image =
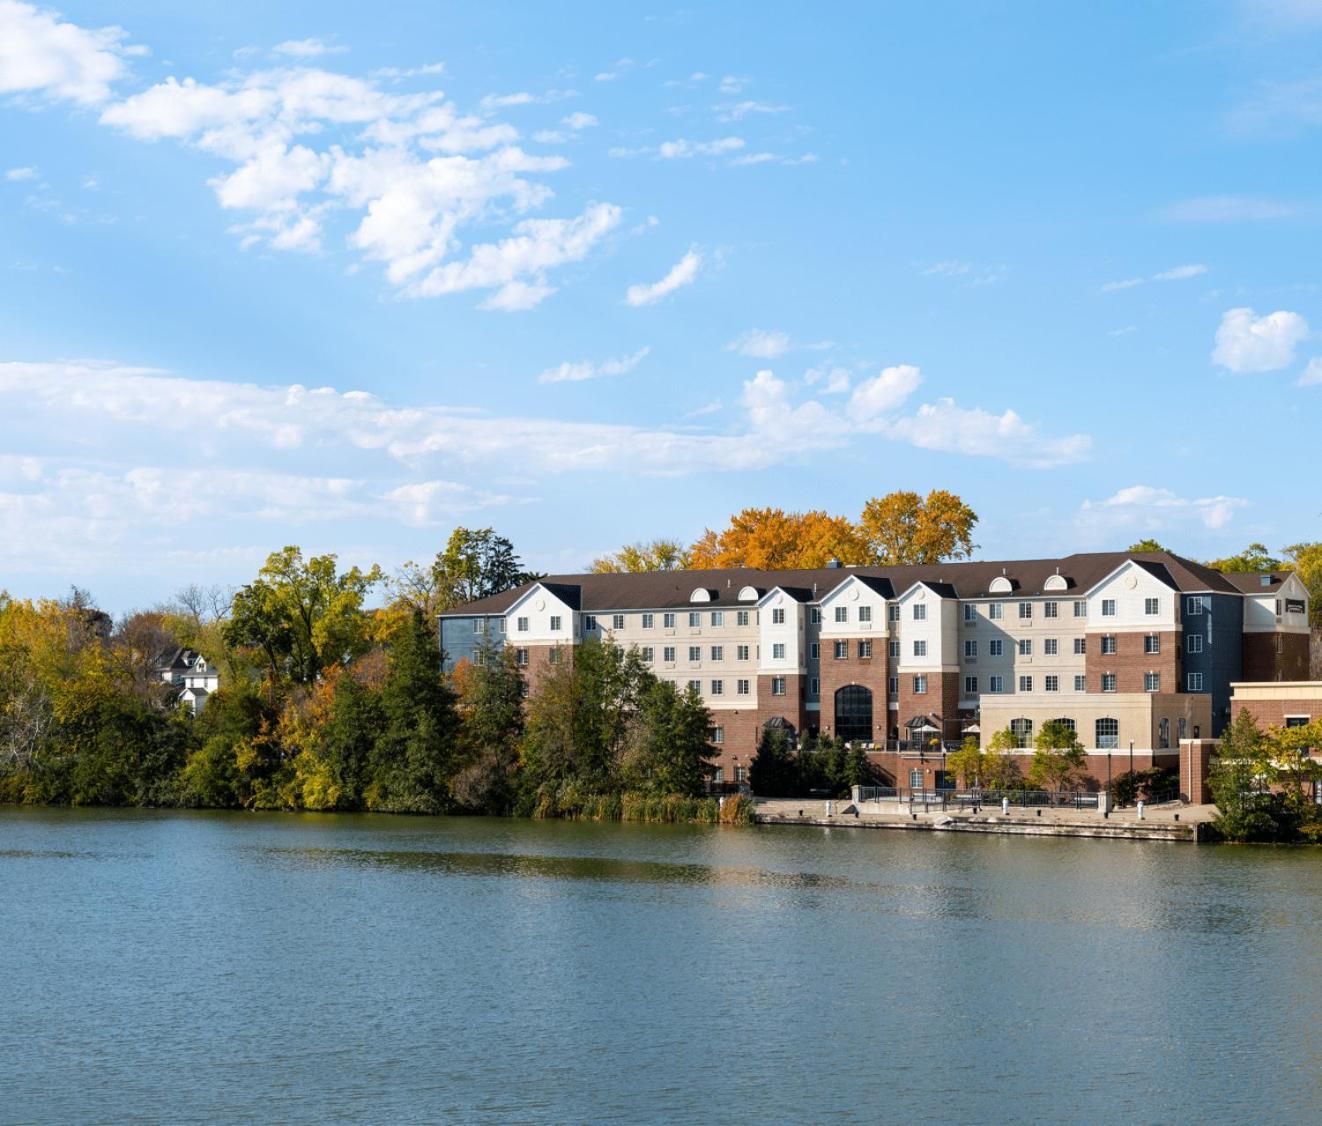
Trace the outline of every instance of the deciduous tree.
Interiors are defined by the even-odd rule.
[[[975,547],[971,535],[979,517],[958,496],[945,490],[931,490],[925,499],[915,492],[899,491],[867,501],[860,520],[860,531],[869,551],[871,562],[888,565],[913,564],[928,564],[971,557]]]
[[[592,573],[638,573],[687,569],[690,564],[690,553],[679,541],[661,538],[649,542],[626,545],[617,552],[595,559],[589,568]]]

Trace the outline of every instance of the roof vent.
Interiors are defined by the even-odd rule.
[[[1273,578],[1272,574],[1262,574],[1260,577],[1261,586],[1268,587],[1272,584]]]

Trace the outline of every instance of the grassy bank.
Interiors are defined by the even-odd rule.
[[[627,821],[661,823],[730,824],[753,824],[753,804],[750,799],[737,795],[726,798],[723,807],[716,797],[692,797],[676,794],[652,796],[636,792],[609,794],[582,793],[572,786],[555,790],[544,790],[538,794],[531,815],[537,819],[557,818],[588,821]]]

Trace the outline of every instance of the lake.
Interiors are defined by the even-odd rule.
[[[856,830],[610,825],[359,815],[257,815],[0,809],[0,1120],[29,1122],[278,1120],[711,1121],[1171,1121],[1314,1122],[1322,1113],[1322,852]]]

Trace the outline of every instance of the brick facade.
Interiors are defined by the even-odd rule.
[[[887,659],[884,637],[872,642],[872,657],[859,657],[859,638],[821,638],[819,675],[820,707],[820,730],[823,735],[834,735],[838,728],[835,712],[836,692],[842,687],[858,684],[872,691],[873,743],[886,740],[889,720],[887,702]],[[836,640],[846,641],[848,656],[838,659],[833,656]]]
[[[1307,717],[1311,720],[1322,717],[1322,690],[1311,696],[1297,696],[1274,699],[1259,699],[1232,697],[1232,723],[1244,711],[1249,711],[1261,729],[1285,726],[1287,717]]]
[[[1309,676],[1309,634],[1274,632],[1270,633],[1244,633],[1243,638],[1243,680],[1255,682],[1303,681]]]
[[[959,740],[961,729],[961,714],[959,709],[961,673],[957,670],[926,673],[902,672],[898,675],[899,705],[896,721],[899,727],[899,738],[909,739],[906,724],[915,717],[930,716],[937,726],[943,727],[942,738],[949,740]],[[927,675],[927,692],[918,694],[914,691],[914,675]]]
[[[1148,691],[1145,681],[1147,673],[1157,673],[1160,678],[1158,692],[1182,692],[1180,632],[1154,632],[1159,648],[1157,653],[1145,652],[1147,634],[1135,632],[1121,632],[1110,634],[1090,631],[1086,636],[1085,667],[1088,693],[1103,692],[1103,677],[1107,674],[1116,674],[1115,691],[1120,693]],[[1114,637],[1116,653],[1103,653],[1103,637]]]

